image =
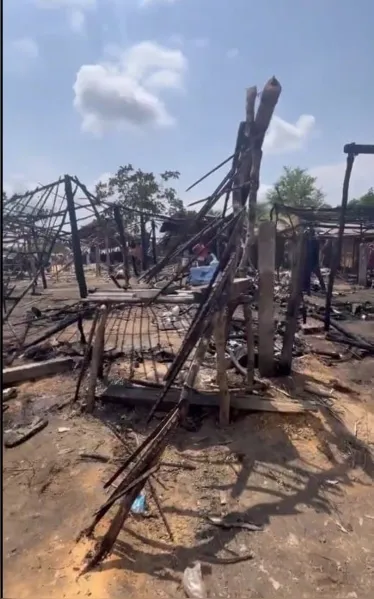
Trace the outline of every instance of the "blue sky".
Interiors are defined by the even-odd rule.
[[[188,195],[182,193],[186,186],[232,152],[238,124],[244,115],[245,88],[257,84],[259,91],[273,74],[280,80],[283,90],[265,147],[261,180],[263,193],[278,178],[283,165],[306,167],[316,176],[332,204],[339,202],[344,166],[343,145],[348,142],[374,143],[374,4],[372,0],[261,0],[70,0],[4,0],[4,182],[15,192],[37,183],[47,183],[63,173],[77,174],[88,186],[128,161],[137,167],[160,172],[166,169],[180,170],[179,189],[185,202],[204,196],[213,189],[220,175],[210,179]],[[352,181],[352,196],[364,193],[374,182],[374,157],[358,157]]]

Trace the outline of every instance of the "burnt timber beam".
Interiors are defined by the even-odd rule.
[[[347,154],[351,154],[356,156],[361,154],[364,155],[374,155],[374,144],[357,144],[353,142],[348,144],[344,145],[344,153]]]

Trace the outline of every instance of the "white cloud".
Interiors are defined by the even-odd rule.
[[[230,59],[236,58],[239,54],[239,52],[238,48],[230,48],[226,53],[226,57]]]
[[[164,101],[159,94],[160,90],[182,88],[184,76],[187,66],[187,60],[180,50],[171,49],[149,41],[144,41],[119,54],[115,58],[114,53],[110,61],[100,64],[82,65],[77,74],[73,88],[75,94],[74,105],[83,118],[82,129],[99,135],[109,129],[117,129],[129,125],[140,127],[145,126],[169,126],[175,121],[168,111]]]
[[[341,202],[343,180],[346,166],[345,159],[338,162],[319,166],[311,168],[309,172],[317,178],[319,188],[320,186],[326,195],[326,202],[335,205]],[[374,156],[366,155],[356,157],[354,164],[351,177],[349,191],[349,198],[351,199],[359,197],[366,193],[370,187],[374,187]]]
[[[46,9],[62,10],[66,11],[69,25],[71,30],[76,33],[82,33],[85,26],[86,16],[86,12],[96,8],[96,0],[35,0],[40,9]]]
[[[264,141],[264,151],[271,153],[276,153],[289,152],[301,149],[307,142],[315,126],[315,117],[311,115],[301,115],[298,119],[295,124],[290,123],[275,115],[272,120]]]

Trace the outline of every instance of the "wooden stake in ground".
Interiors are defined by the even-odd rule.
[[[77,383],[75,394],[72,403],[76,402],[79,396],[80,389],[84,374],[87,368],[92,350],[92,343],[96,328],[99,316],[99,311],[96,311],[89,335],[88,341],[85,350],[85,352],[82,364]]]
[[[109,310],[108,306],[102,305],[99,310],[100,315],[93,350],[90,375],[89,388],[87,398],[87,402],[86,411],[90,413],[92,412],[94,408],[97,377],[102,363],[105,339],[105,328]]]

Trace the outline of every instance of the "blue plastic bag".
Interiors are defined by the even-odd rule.
[[[146,510],[146,497],[144,492],[142,492],[134,501],[131,507],[131,511],[136,514],[141,514],[145,512]]]

